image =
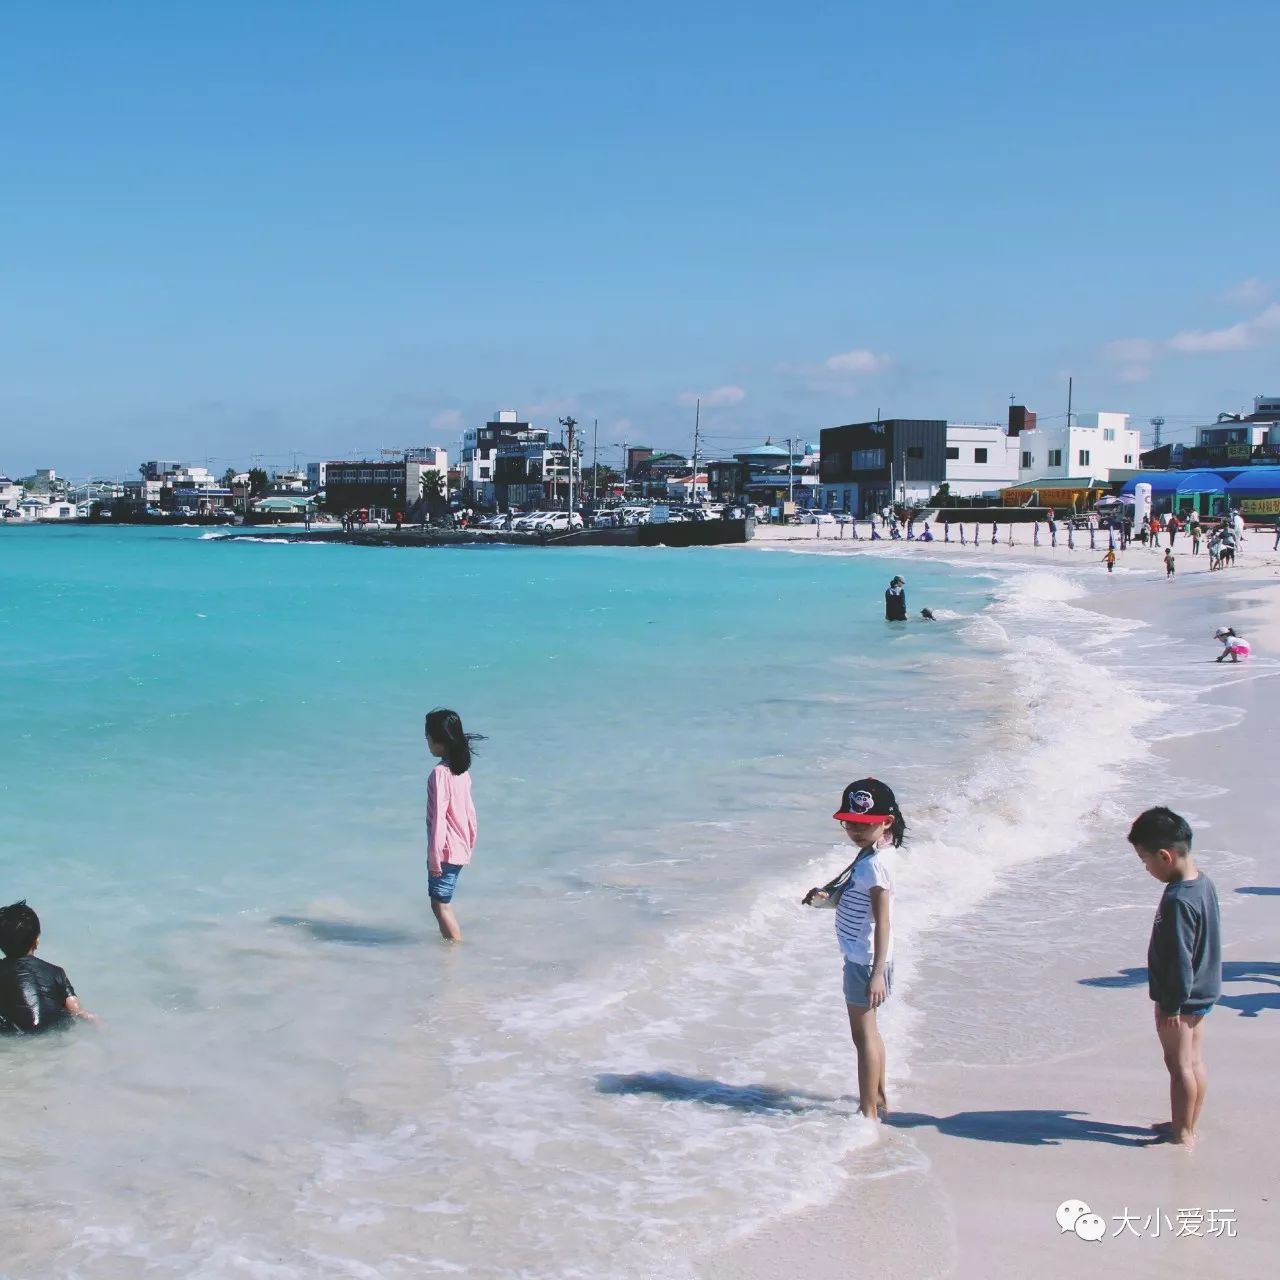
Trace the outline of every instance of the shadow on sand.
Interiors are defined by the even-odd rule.
[[[906,1129],[934,1126],[940,1134],[978,1141],[1031,1146],[1046,1146],[1078,1141],[1135,1147],[1153,1146],[1163,1140],[1149,1128],[1092,1120],[1083,1113],[1052,1110],[963,1111],[944,1118],[909,1112],[891,1113],[883,1120],[887,1126]]]
[[[342,945],[365,947],[390,947],[414,945],[421,942],[421,938],[403,930],[375,925],[360,924],[348,921],[285,915],[279,915],[271,918],[270,924],[301,929],[317,941]]]
[[[1280,886],[1245,886],[1236,888],[1235,892],[1248,895],[1265,896],[1280,896]]]
[[[1223,963],[1223,985],[1235,982],[1267,985],[1276,989],[1266,992],[1237,994],[1224,991],[1218,1002],[1222,1007],[1232,1009],[1245,1017],[1256,1017],[1264,1011],[1280,1011],[1280,963],[1227,961]],[[1126,988],[1146,986],[1148,975],[1146,967],[1120,969],[1117,974],[1079,980],[1082,985],[1101,988]]]
[[[831,1109],[847,1115],[847,1105],[856,1105],[856,1100],[780,1089],[765,1085],[733,1085],[713,1079],[687,1077],[666,1072],[643,1072],[625,1075],[605,1073],[596,1076],[595,1085],[599,1093],[618,1095],[651,1095],[668,1101],[695,1102],[753,1113],[798,1114]],[[846,1103],[846,1109],[834,1104]]]

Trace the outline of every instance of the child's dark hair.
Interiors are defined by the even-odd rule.
[[[895,801],[892,811],[892,822],[890,830],[891,840],[894,847],[901,847],[905,839],[906,825],[902,814]]]
[[[425,720],[425,734],[445,749],[444,761],[454,775],[460,775],[467,772],[471,766],[474,743],[484,740],[484,735],[464,733],[460,717],[455,711],[444,708],[437,708],[428,713]]]
[[[1184,855],[1191,851],[1193,832],[1186,820],[1167,807],[1156,807],[1145,811],[1136,818],[1131,827],[1127,839],[1137,850],[1153,851],[1164,849]]]
[[[23,900],[0,909],[0,949],[7,958],[21,958],[29,954],[40,936],[41,926],[37,913]]]

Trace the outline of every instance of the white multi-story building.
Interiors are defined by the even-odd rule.
[[[324,489],[326,485],[327,473],[327,463],[323,462],[307,463],[306,472],[306,486],[308,492],[314,494]]]
[[[0,475],[0,511],[7,510],[16,511],[25,495],[25,490],[23,486],[4,475]]]
[[[497,410],[490,421],[480,428],[472,428],[465,431],[462,438],[460,463],[462,476],[461,487],[471,500],[485,506],[493,506],[495,501],[495,475],[498,450],[505,445],[523,445],[531,442],[532,430],[529,423],[521,420],[516,410]],[[541,439],[546,440],[549,434],[541,431]]]
[[[1070,423],[1047,425],[1039,423],[1018,435],[1019,461],[1017,481],[1020,485],[1037,480],[1059,480],[1075,478],[1109,481],[1113,470],[1133,469],[1139,466],[1140,431],[1128,427],[1129,414],[1110,412],[1073,415]]]
[[[945,462],[945,481],[951,496],[966,498],[993,496],[1003,488],[1017,481],[1019,473],[1019,438],[1008,435],[1005,427],[998,424],[965,424],[948,422],[946,429]],[[923,491],[915,497],[926,501],[931,493]]]

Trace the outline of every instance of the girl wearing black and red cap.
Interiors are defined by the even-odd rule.
[[[891,993],[893,972],[891,908],[894,889],[892,869],[882,850],[902,845],[906,825],[892,789],[878,779],[866,778],[851,783],[842,794],[840,807],[834,816],[859,852],[853,863],[828,885],[810,890],[803,900],[805,905],[836,907],[835,930],[844,960],[843,988],[858,1065],[860,1108],[863,1115],[876,1120],[887,1110],[884,1046],[875,1013]]]

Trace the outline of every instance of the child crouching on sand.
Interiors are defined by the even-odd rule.
[[[1134,822],[1127,837],[1148,872],[1165,885],[1152,930],[1148,952],[1149,995],[1152,1001],[1156,1029],[1170,1079],[1171,1122],[1154,1125],[1174,1143],[1193,1146],[1207,1089],[1207,1077],[1203,1057],[1204,1020],[1220,997],[1222,976],[1219,904],[1213,882],[1198,868],[1191,853],[1193,832],[1185,820],[1167,808],[1153,808],[1142,813]]]
[[[906,825],[892,790],[880,780],[868,778],[853,782],[843,791],[839,810],[833,815],[859,852],[848,868],[826,886],[809,890],[802,902],[806,905],[835,907],[835,929],[844,960],[843,989],[858,1065],[860,1108],[863,1116],[875,1120],[887,1111],[885,1051],[875,1012],[891,994],[893,973],[891,908],[894,886],[887,848],[902,846]]]
[[[425,731],[429,751],[441,761],[429,774],[426,822],[428,833],[428,887],[432,910],[444,940],[455,942],[462,938],[451,904],[461,870],[471,859],[477,836],[477,819],[471,791],[470,769],[473,743],[482,740],[480,736],[465,733],[458,713],[447,709],[435,709],[426,716]]]

